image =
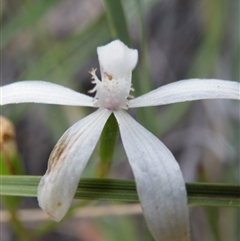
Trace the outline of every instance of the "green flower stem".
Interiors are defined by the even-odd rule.
[[[113,114],[112,113],[105,125],[100,138],[100,148],[99,146],[100,152],[100,161],[98,164],[95,176],[98,177],[103,178],[101,177],[106,177],[109,171],[111,164],[114,152],[115,145],[119,131],[118,124]]]
[[[135,202],[139,202],[136,190],[135,182],[132,180],[126,180],[90,178],[82,178],[77,189],[75,196],[76,199],[91,200],[103,200],[114,201]],[[187,183],[186,185],[188,196],[188,201],[189,205],[224,207],[240,207],[240,185],[203,183]],[[0,195],[23,196],[28,196],[37,197],[37,187],[41,177],[39,176],[9,176],[5,175],[0,177]]]
[[[131,42],[128,29],[126,20],[121,0],[113,0],[115,1],[109,0],[104,0],[104,5],[107,18],[112,37],[116,39],[118,38],[119,39],[126,44],[126,45],[131,46]]]

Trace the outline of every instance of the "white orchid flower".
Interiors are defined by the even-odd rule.
[[[137,63],[139,53],[134,49],[130,49],[118,39],[106,45],[97,48],[101,74],[101,82],[97,77],[94,69],[91,72],[95,86],[91,92],[96,92],[95,98],[82,94],[56,84],[40,81],[26,81],[18,82],[1,87],[1,105],[30,102],[65,105],[98,107],[98,110],[76,123],[65,132],[56,145],[50,156],[47,170],[40,182],[38,189],[38,201],[42,209],[57,221],[62,219],[70,207],[82,173],[98,141],[104,126],[109,116],[113,113],[118,123],[123,144],[135,178],[139,197],[143,212],[153,237],[158,241],[185,241],[190,240],[189,227],[189,218],[185,185],[179,166],[173,155],[161,141],[133,119],[125,110],[129,108],[152,106],[195,100],[223,98],[230,99],[240,99],[240,86],[238,82],[213,79],[190,79],[180,81],[163,86],[137,98],[129,100],[131,88],[131,74]]]

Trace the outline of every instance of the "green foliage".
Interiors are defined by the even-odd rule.
[[[106,179],[102,178],[82,178],[77,189],[75,196],[76,199],[91,200],[97,200],[131,202],[139,202],[136,190],[135,182],[132,180]],[[188,183],[186,186],[188,194],[189,205],[215,206],[219,207],[223,206],[228,207],[240,207],[240,185],[220,184],[198,183]],[[2,187],[0,191],[0,195],[25,196],[37,196],[37,187],[40,180],[40,176],[1,176]]]

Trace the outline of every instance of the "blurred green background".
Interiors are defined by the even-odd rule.
[[[139,62],[133,76],[134,95],[137,96],[162,85],[186,78],[215,78],[233,80],[239,80],[239,68],[240,64],[239,51],[239,7],[239,1],[211,0],[190,1],[168,0],[117,0],[113,1],[87,0],[1,0],[1,85],[21,80],[43,80],[58,83],[86,94],[92,87],[88,71],[92,68],[99,68],[97,59],[96,48],[118,37],[128,45],[139,50]],[[239,159],[239,103],[232,101],[222,100],[206,101],[208,100],[129,111],[138,121],[162,140],[174,154],[180,165],[186,182],[204,181],[209,182],[239,183],[240,178]],[[97,218],[97,211],[93,208],[93,214],[83,218],[70,218],[59,225],[47,220],[29,221],[19,222],[13,219],[9,222],[3,220],[1,224],[2,241],[25,240],[93,241],[152,240],[141,213],[137,210],[135,215],[118,215],[113,212]],[[30,104],[3,106],[0,113],[9,118],[15,125],[19,153],[25,175],[43,175],[46,169],[48,157],[54,145],[67,128],[93,110],[86,108]],[[190,209],[192,236],[192,241],[204,240],[215,241],[238,240],[239,236],[240,215],[238,209],[194,207]],[[113,159],[107,177],[132,180],[133,176],[120,140],[118,138]],[[99,164],[99,146],[94,153],[84,173],[85,177],[96,177]],[[35,209],[31,216],[35,216],[38,206],[35,198],[22,198],[20,205],[20,210]],[[95,201],[92,206],[105,205],[116,205],[116,203],[99,202]],[[89,206],[89,203],[79,202],[78,206]],[[114,211],[119,206],[113,206]]]

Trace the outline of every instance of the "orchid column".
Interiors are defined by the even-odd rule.
[[[57,221],[61,220],[69,209],[82,173],[99,139],[100,135],[109,116],[113,113],[117,119],[123,144],[136,181],[138,194],[143,211],[150,230],[156,241],[190,241],[187,199],[185,184],[178,164],[173,155],[161,141],[133,119],[127,112],[128,108],[160,105],[193,100],[222,98],[231,99],[240,99],[240,86],[238,82],[212,79],[206,80],[194,79],[184,80],[161,87],[135,99],[130,99],[131,83],[131,74],[137,63],[138,57],[137,50],[130,49],[118,40],[97,48],[101,74],[101,80],[98,79],[93,68],[91,72],[95,86],[90,92],[96,92],[95,99],[58,85],[40,81],[23,81],[1,87],[1,105],[31,102],[53,104],[81,106],[90,106],[99,109],[76,123],[65,132],[56,145],[50,156],[47,170],[40,182],[38,189],[38,196],[39,204],[51,217]]]

